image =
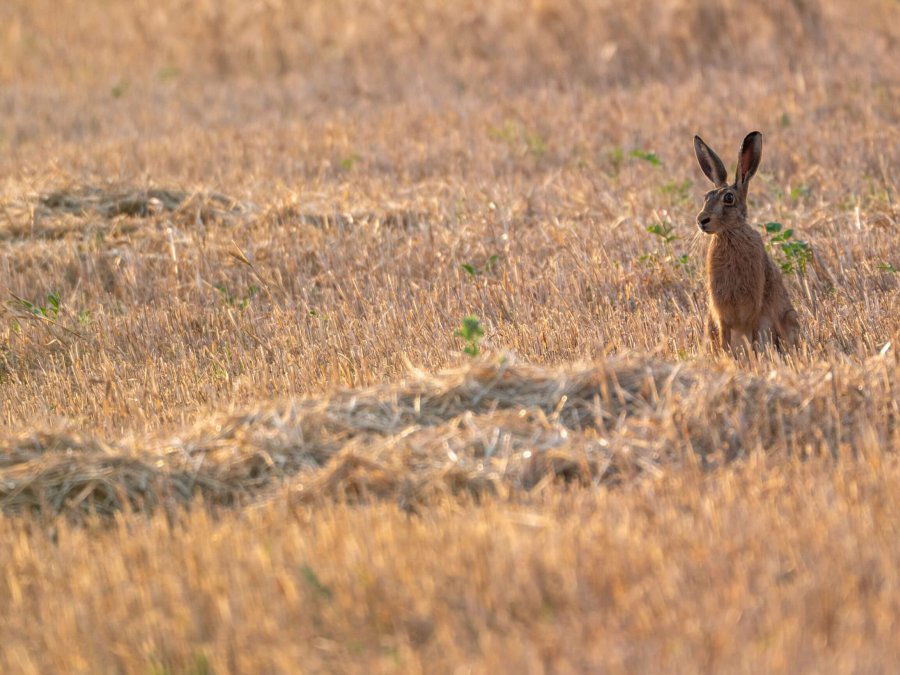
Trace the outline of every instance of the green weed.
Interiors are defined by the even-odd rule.
[[[775,222],[769,222],[762,226],[767,237],[766,246],[769,251],[775,254],[776,261],[784,274],[796,273],[801,275],[805,273],[807,265],[812,257],[812,251],[807,242],[795,238],[793,229],[789,228],[785,229],[781,223]]]
[[[460,328],[455,331],[454,335],[460,337],[464,340],[465,345],[462,351],[467,354],[474,357],[480,353],[479,344],[484,334],[479,318],[473,315],[469,315],[464,318]]]
[[[461,268],[470,276],[474,278],[481,275],[490,273],[495,267],[498,261],[498,255],[493,253],[487,260],[481,268],[472,263],[465,263],[461,264]]]
[[[258,293],[260,289],[258,285],[252,284],[248,285],[246,292],[240,295],[233,294],[224,283],[218,283],[213,286],[219,293],[226,305],[244,310],[249,306],[250,302]]]

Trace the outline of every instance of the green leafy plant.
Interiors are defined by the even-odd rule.
[[[536,157],[540,157],[547,152],[547,143],[541,134],[536,131],[527,129],[511,120],[506,120],[502,126],[489,128],[489,135],[493,138],[504,142],[514,148],[519,148],[524,145],[525,150]]]
[[[672,244],[679,239],[672,224],[667,221],[660,221],[646,226],[646,231],[662,241],[662,250],[656,250],[639,256],[639,260],[645,264],[662,263],[670,264],[676,269],[681,269],[691,274],[692,268],[689,253],[675,253]]]
[[[320,597],[326,600],[331,600],[333,596],[332,590],[321,582],[313,568],[307,564],[303,564],[300,568],[301,575],[310,588]]]
[[[122,79],[117,82],[111,89],[111,93],[114,99],[118,99],[123,97],[130,87],[131,85],[130,81],[126,79]]]
[[[477,356],[480,352],[479,343],[483,336],[484,332],[479,319],[473,315],[469,315],[464,318],[460,328],[455,331],[454,335],[462,338],[465,342],[463,352],[471,356]]]
[[[341,159],[339,164],[341,169],[345,171],[351,170],[361,158],[357,153],[351,153],[351,154]]]
[[[515,144],[517,142],[519,135],[519,127],[511,120],[505,120],[502,126],[496,127],[491,127],[489,130],[489,135],[494,139],[503,141],[511,145]]]
[[[812,192],[812,188],[809,185],[801,184],[793,187],[790,192],[790,196],[793,201],[799,201],[800,199],[804,199],[810,196]]]
[[[193,655],[194,660],[193,667],[193,675],[210,675],[214,672],[207,656],[201,651],[195,651]]]
[[[474,277],[490,273],[495,267],[498,261],[498,255],[493,253],[487,260],[481,268],[471,263],[465,263],[461,264],[461,267],[469,276]]]
[[[859,197],[856,195],[851,193],[844,196],[837,204],[838,208],[844,211],[851,211],[855,209],[860,203]]]
[[[523,133],[523,139],[528,150],[532,154],[538,158],[547,152],[547,142],[538,132],[526,130]]]
[[[767,236],[766,244],[769,251],[778,252],[775,258],[783,273],[788,274],[795,273],[804,275],[807,265],[812,257],[812,251],[807,242],[795,238],[793,229],[784,227],[780,222],[769,222],[762,226]]]
[[[610,152],[608,156],[609,162],[611,166],[611,170],[607,173],[612,176],[617,176],[625,159],[625,153],[621,147],[615,147]]]
[[[25,299],[17,296],[9,303],[27,311],[36,316],[49,319],[54,319],[58,317],[60,310],[60,305],[61,299],[59,293],[55,292],[50,292],[46,298],[46,305],[31,302]]]
[[[238,296],[232,293],[224,283],[219,283],[214,286],[219,293],[224,302],[229,306],[236,307],[242,310],[246,309],[249,305],[251,300],[260,290],[259,285],[251,284],[247,287],[247,291],[242,295]]]
[[[160,81],[165,82],[171,81],[181,75],[181,70],[176,66],[170,64],[163,67],[158,71],[158,77]]]
[[[630,157],[640,159],[647,162],[656,167],[660,167],[662,162],[654,152],[646,151],[639,149],[633,149],[629,154]]]
[[[678,239],[677,235],[673,234],[674,228],[671,224],[665,221],[654,223],[646,227],[646,231],[662,239],[665,244],[669,244]]]
[[[880,271],[890,273],[897,273],[899,270],[895,266],[890,263],[880,263],[877,268]]]
[[[655,167],[661,167],[662,163],[657,154],[653,152],[635,148],[626,153],[621,147],[614,147],[609,153],[608,158],[611,168],[609,175],[614,176],[618,174],[626,158],[636,159],[644,161]]]

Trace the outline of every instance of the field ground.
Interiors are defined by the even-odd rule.
[[[698,2],[551,0],[343,2],[77,3],[13,0],[0,7],[0,613],[0,672],[895,672],[900,666],[900,194],[900,4],[887,0]],[[803,348],[785,359],[766,354],[745,364],[711,353],[703,346],[705,240],[693,224],[706,185],[693,156],[691,136],[699,132],[732,166],[739,142],[751,128],[764,132],[763,164],[751,187],[750,218],[763,230],[803,322]],[[469,316],[477,317],[484,336],[458,334]]]

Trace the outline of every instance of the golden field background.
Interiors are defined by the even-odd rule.
[[[900,156],[900,4],[886,0],[851,2],[490,2],[51,2],[5,2],[0,9],[0,600],[0,672],[578,672],[893,672],[900,660],[899,395],[900,265],[896,179]],[[737,365],[702,346],[704,240],[692,223],[705,188],[690,141],[699,132],[732,166],[739,142],[751,128],[764,132],[763,162],[751,191],[751,221],[782,223],[815,254],[786,278],[805,329],[801,353]],[[468,314],[481,318],[483,358],[471,360],[455,332]]]

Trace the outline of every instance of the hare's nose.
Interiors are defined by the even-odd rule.
[[[710,216],[705,216],[697,219],[698,225],[702,231],[707,232],[707,227],[711,220]]]

